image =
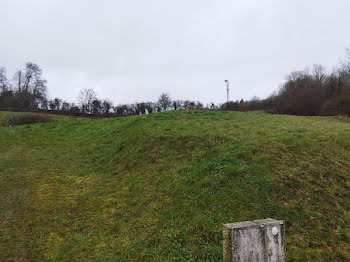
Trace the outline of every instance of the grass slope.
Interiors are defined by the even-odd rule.
[[[0,257],[5,261],[222,261],[222,223],[258,219],[269,217],[286,220],[287,261],[350,261],[350,195],[350,124],[334,118],[282,116],[259,113],[211,112],[181,112],[153,113],[145,116],[96,120],[82,119],[0,129]]]

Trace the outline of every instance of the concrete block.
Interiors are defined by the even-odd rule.
[[[270,218],[268,219],[241,222],[230,224],[224,224],[223,231],[224,240],[223,244],[224,262],[285,262],[284,224],[284,222],[280,220],[275,220]]]

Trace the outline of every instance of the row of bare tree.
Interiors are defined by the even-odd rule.
[[[346,58],[338,68],[329,73],[323,65],[315,65],[311,68],[290,73],[280,88],[278,92],[265,99],[254,98],[248,101],[241,100],[228,102],[219,106],[212,103],[205,106],[199,102],[184,100],[172,100],[168,94],[162,93],[156,102],[142,102],[131,104],[122,104],[115,106],[109,99],[99,99],[93,89],[85,89],[80,92],[78,98],[78,104],[70,103],[59,98],[55,98],[50,101],[47,97],[47,81],[42,78],[42,71],[37,64],[27,62],[24,69],[16,71],[11,81],[7,77],[5,68],[0,68],[0,108],[18,108],[28,110],[44,110],[66,114],[77,115],[106,116],[121,116],[145,114],[170,110],[221,110],[240,111],[267,110],[273,113],[303,115],[350,115],[350,50],[348,50]]]
[[[244,111],[257,110],[266,110],[271,113],[301,115],[350,115],[350,50],[347,50],[346,58],[332,72],[328,72],[324,66],[320,65],[315,65],[310,68],[307,68],[301,71],[295,71],[291,73],[286,77],[286,81],[282,84],[276,93],[265,99],[254,98],[249,101],[233,101],[226,103],[221,106],[222,110]]]
[[[0,68],[0,105],[7,106],[12,106],[22,108],[35,108],[42,107],[46,100],[47,94],[47,81],[42,78],[42,71],[39,66],[33,63],[27,62],[25,68],[16,72],[11,80],[8,79],[6,73],[6,69],[3,67]]]
[[[204,106],[202,103],[188,100],[172,100],[168,94],[162,93],[156,102],[139,102],[132,104],[121,104],[114,107],[112,102],[108,100],[102,100],[98,99],[96,93],[91,89],[85,89],[80,92],[78,99],[80,107],[80,111],[82,114],[97,115],[107,116],[108,115],[115,115],[119,116],[147,114],[155,112],[159,112],[171,110],[209,110],[207,109],[214,110],[219,108],[213,104]]]
[[[0,109],[5,109],[31,111],[47,111],[64,114],[77,115],[104,116],[120,116],[146,114],[148,113],[182,109],[189,110],[202,110],[207,109],[214,110],[219,108],[213,104],[204,106],[202,103],[188,100],[172,100],[168,94],[162,93],[156,102],[140,102],[132,104],[122,104],[114,106],[112,102],[108,99],[99,99],[93,89],[83,89],[78,96],[78,104],[67,102],[57,97],[49,101],[47,95],[47,81],[42,78],[42,69],[34,63],[28,62],[23,69],[17,71],[11,79],[8,78],[4,67],[0,67]]]
[[[347,55],[345,60],[338,67],[329,73],[323,65],[315,65],[310,69],[308,68],[302,71],[296,71],[289,74],[284,84],[280,88],[278,92],[267,99],[271,105],[271,112],[275,113],[299,115],[350,115],[350,50],[347,50]]]

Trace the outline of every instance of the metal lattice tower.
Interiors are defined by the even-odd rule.
[[[225,80],[226,85],[227,97],[227,102],[231,101],[230,100],[229,91],[230,93],[229,80]]]

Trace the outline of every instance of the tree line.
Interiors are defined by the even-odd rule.
[[[294,71],[288,75],[285,83],[280,88],[278,93],[269,97],[272,103],[271,112],[283,114],[304,115],[350,115],[350,50],[347,53],[347,59],[342,63],[338,69],[334,69],[331,73],[328,73],[325,67],[321,65],[314,65],[313,67],[300,71]]]
[[[33,108],[44,107],[44,104],[47,103],[47,81],[42,78],[42,71],[39,66],[33,63],[28,62],[23,70],[18,70],[10,81],[7,77],[6,73],[6,69],[3,67],[0,68],[0,106],[11,106],[21,108]]]
[[[294,71],[287,75],[285,82],[281,85],[278,91],[265,99],[254,98],[249,101],[240,101],[224,103],[221,107],[222,110],[246,111],[255,110],[266,110],[267,112],[280,114],[303,115],[309,116],[318,115],[350,115],[350,49],[347,49],[346,55],[344,61],[336,68],[330,72],[322,65],[317,64],[303,70],[298,71]]]
[[[50,100],[47,95],[47,80],[43,79],[42,74],[42,70],[36,63],[28,62],[23,69],[18,70],[11,79],[8,78],[5,67],[0,67],[0,109],[16,110],[23,111],[48,111],[56,113],[80,116],[121,116],[145,114],[170,110],[215,110],[220,108],[213,103],[204,106],[201,102],[197,101],[183,100],[172,100],[170,96],[166,93],[162,93],[156,102],[139,102],[131,104],[125,104],[113,105],[113,102],[108,99],[99,99],[97,95],[93,89],[84,89],[80,91],[77,100],[77,104],[66,101],[58,97]]]
[[[277,94],[273,95],[269,99],[273,102],[273,106],[271,112],[276,113],[300,115],[350,115],[350,50],[347,48],[346,56],[343,62],[336,68],[332,72],[328,72],[324,66],[320,65],[314,65],[313,67],[300,71],[296,71],[289,74],[285,82],[280,88]]]
[[[59,98],[48,99],[47,92],[47,81],[42,76],[42,69],[37,65],[30,62],[26,63],[24,69],[18,70],[9,81],[4,67],[0,68],[0,109],[16,109],[30,111],[47,111],[64,114],[91,116],[121,116],[145,114],[170,110],[214,110],[241,111],[264,110],[271,113],[301,115],[350,115],[350,52],[348,48],[345,60],[337,68],[330,72],[322,65],[315,65],[300,71],[291,72],[286,78],[285,82],[281,85],[278,91],[265,99],[254,97],[247,101],[242,100],[232,101],[219,105],[212,103],[205,105],[198,101],[182,100],[172,100],[168,94],[162,93],[156,102],[139,102],[131,104],[123,104],[115,105],[108,99],[99,99],[93,89],[82,89],[77,97],[78,104],[70,103]]]

